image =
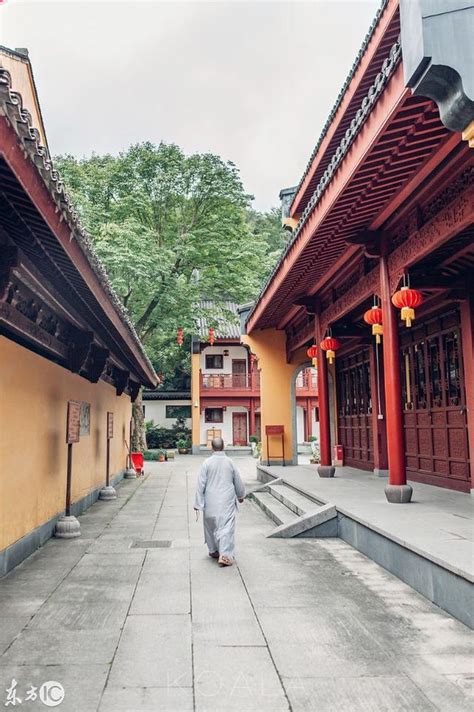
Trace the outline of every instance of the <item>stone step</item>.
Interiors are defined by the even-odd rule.
[[[269,492],[279,501],[300,517],[308,512],[319,508],[322,505],[312,500],[288,486],[283,484],[269,484]]]
[[[298,515],[291,510],[279,501],[269,492],[253,492],[250,496],[270,519],[272,519],[278,526],[290,524],[298,520]]]
[[[248,457],[252,455],[252,451],[251,447],[241,446],[225,446],[225,452],[229,458],[244,456]],[[211,456],[212,452],[211,448],[201,445],[199,449],[199,454],[207,455]]]

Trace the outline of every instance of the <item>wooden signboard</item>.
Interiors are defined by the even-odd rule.
[[[265,431],[267,446],[267,464],[270,465],[271,460],[269,448],[269,437],[276,436],[280,436],[281,440],[281,455],[272,456],[282,460],[283,467],[285,464],[285,460],[284,437],[284,425],[265,425]]]
[[[107,412],[107,439],[109,440],[113,438],[114,423],[113,416],[113,412]]]
[[[265,431],[266,435],[280,435],[284,433],[284,426],[282,425],[268,425],[265,427]]]
[[[81,411],[81,403],[76,401],[68,401],[67,414],[66,443],[69,444],[78,443],[80,439]]]

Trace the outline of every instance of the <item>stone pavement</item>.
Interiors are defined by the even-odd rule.
[[[63,712],[256,712],[288,710],[380,712],[443,710],[453,712],[472,710],[473,633],[341,540],[265,539],[272,526],[252,502],[245,501],[238,518],[237,540],[238,566],[222,570],[206,555],[200,522],[196,524],[192,510],[194,484],[201,457],[183,456],[173,463],[149,464],[147,479],[121,483],[117,502],[97,502],[81,519],[82,537],[73,541],[52,540],[0,582],[0,708],[8,702],[6,689],[16,680],[17,702],[6,707],[37,711],[47,707],[40,699],[26,701],[41,691],[43,699],[55,701],[58,689],[43,683],[57,680],[65,689],[65,698],[58,708]],[[236,462],[250,486],[255,476],[255,460],[240,457]],[[132,544],[149,541],[171,542],[170,547],[140,548]]]

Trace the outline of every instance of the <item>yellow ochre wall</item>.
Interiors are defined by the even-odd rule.
[[[65,501],[67,450],[65,439],[67,400],[90,402],[90,435],[81,437],[81,441],[73,446],[72,483],[72,502],[79,500],[105,482],[106,452],[106,412],[114,412],[114,434],[110,448],[110,477],[125,469],[127,452],[124,439],[128,439],[131,405],[129,396],[124,395],[117,397],[114,388],[104,382],[94,384],[16,344],[0,335],[0,551],[64,510]]]
[[[287,364],[286,353],[286,335],[284,331],[271,329],[253,331],[251,335],[246,335],[241,337],[242,342],[248,345],[259,361],[260,377],[261,412],[262,444],[262,461],[266,462],[268,458],[266,443],[265,425],[284,425],[285,458],[287,462],[291,461],[293,454],[293,426],[292,385],[297,367],[308,360],[303,349],[295,353],[291,362]],[[281,436],[270,437],[270,452],[271,460],[277,463],[281,453]]]
[[[200,415],[201,411],[199,405],[196,409],[195,404],[200,402],[200,353],[191,353],[191,392],[192,424],[192,444],[194,453],[199,452],[200,442]]]

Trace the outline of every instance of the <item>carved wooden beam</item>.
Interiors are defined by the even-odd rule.
[[[345,239],[345,243],[352,245],[359,245],[364,247],[364,254],[371,258],[376,257],[380,257],[381,251],[381,233],[378,231],[371,231],[366,229],[358,233],[354,236]]]
[[[14,246],[4,245],[0,247],[0,301],[5,301],[12,283],[12,271],[18,264],[18,249]]]
[[[320,307],[320,300],[313,296],[303,295],[294,300],[293,305],[296,306],[304,306],[306,310],[307,314],[313,315],[319,313]]]
[[[133,402],[135,402],[140,390],[140,383],[137,382],[133,380],[129,379],[128,384],[128,390],[130,394],[132,403]]]
[[[46,350],[48,353],[65,361],[67,358],[68,350],[67,346],[60,341],[53,335],[47,332],[9,303],[0,301],[0,325],[4,325],[11,332],[33,346],[42,350]]]
[[[428,255],[472,223],[474,212],[474,185],[470,185],[464,192],[442,209],[426,223],[388,257],[388,263],[390,275],[390,287],[392,292],[396,291],[399,283],[405,271]]]
[[[73,373],[79,373],[85,366],[89,353],[90,348],[93,341],[93,332],[86,332],[70,327],[69,330],[68,366]]]
[[[97,383],[99,380],[106,364],[107,359],[109,355],[109,350],[92,343],[90,346],[88,357],[81,374],[86,378],[93,383]]]
[[[123,370],[113,365],[112,370],[112,377],[116,390],[116,396],[121,396],[127,386],[130,374],[129,370]]]
[[[358,306],[368,298],[375,294],[379,294],[380,286],[380,274],[379,265],[378,265],[361,279],[348,291],[321,313],[321,329],[323,334],[331,323],[332,324],[354,308]]]

